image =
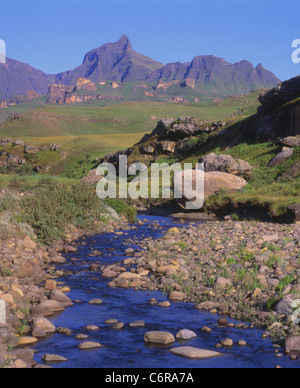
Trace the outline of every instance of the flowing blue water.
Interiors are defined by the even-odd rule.
[[[149,305],[149,299],[154,298],[161,302],[168,299],[160,292],[113,289],[107,286],[108,280],[102,278],[100,272],[89,272],[89,266],[93,263],[114,263],[126,259],[124,252],[127,247],[138,248],[138,245],[124,245],[125,239],[135,239],[140,240],[147,237],[158,238],[162,236],[161,232],[179,224],[170,218],[142,216],[143,219],[147,218],[148,222],[136,230],[125,231],[123,235],[110,233],[88,237],[82,241],[87,245],[78,245],[78,253],[64,256],[69,259],[74,258],[79,261],[69,261],[63,268],[74,272],[72,274],[61,279],[72,289],[68,295],[71,299],[81,301],[63,313],[50,319],[58,327],[67,327],[73,331],[72,337],[56,333],[39,342],[34,348],[37,352],[35,360],[42,365],[41,356],[46,353],[55,354],[66,357],[69,361],[51,365],[55,368],[273,368],[278,364],[283,367],[296,368],[300,367],[300,361],[290,361],[287,356],[277,359],[271,339],[262,339],[263,330],[258,329],[242,329],[219,327],[217,323],[219,316],[196,310],[191,303],[171,303],[170,309]],[[228,337],[237,342],[241,339],[247,341],[248,347],[240,347],[236,345],[230,349],[220,349],[224,356],[204,361],[186,359],[170,354],[170,348],[178,346],[192,346],[214,351],[217,343]],[[145,344],[143,338],[146,331],[158,330],[169,331],[175,335],[181,329],[191,329],[199,336],[191,340],[178,342],[170,347],[149,346]],[[104,347],[97,350],[79,350],[78,345],[82,342],[74,338],[79,332],[89,335],[88,341],[100,342]],[[118,331],[103,323],[108,319],[116,319],[126,324],[123,329]],[[144,320],[147,326],[136,328],[129,327],[129,323],[137,320]],[[104,301],[102,305],[91,305],[87,303],[96,297]],[[91,250],[100,250],[103,254],[99,257],[89,257]],[[201,332],[203,326],[208,326],[214,330],[209,335]],[[89,325],[97,325],[99,330],[91,332],[83,328]],[[161,229],[156,230],[153,221],[159,222]]]

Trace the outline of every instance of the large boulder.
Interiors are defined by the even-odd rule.
[[[86,185],[89,186],[93,186],[97,183],[103,178],[102,176],[97,174],[97,169],[93,169],[89,171],[88,175],[83,178],[81,182],[81,183]]]
[[[199,182],[203,181],[203,174],[204,176],[204,199],[207,199],[208,197],[222,189],[230,192],[234,192],[239,190],[246,186],[247,182],[241,177],[223,172],[214,171],[212,172],[204,172],[200,170],[188,170],[179,172],[174,175],[174,189],[181,189],[176,185],[182,185],[182,190],[183,198],[189,200],[193,200],[192,193],[188,191],[191,188],[196,191],[196,179],[199,179]],[[192,179],[192,182],[189,181]]]
[[[153,343],[162,345],[166,345],[171,344],[175,342],[175,337],[171,333],[163,331],[152,331],[150,332],[146,332],[144,336],[144,341],[148,343]]]
[[[295,353],[300,354],[300,336],[295,336],[287,339],[285,343],[285,349],[286,353]]]
[[[144,145],[140,147],[140,152],[143,154],[149,155],[153,155],[155,152],[155,148],[154,146],[149,144],[150,145]]]
[[[64,305],[61,303],[55,300],[47,300],[34,307],[33,307],[31,311],[32,315],[39,315],[50,316],[54,314],[54,313],[58,313],[64,311],[65,309]]]
[[[276,305],[275,310],[275,311],[277,314],[289,316],[290,315],[293,313],[293,309],[292,304],[293,306],[293,299],[289,296],[287,296],[284,298]]]
[[[205,174],[204,178],[205,190],[205,196],[209,196],[213,194],[222,189],[231,192],[238,191],[248,184],[244,179],[235,175],[221,172],[210,172]]]
[[[65,295],[62,291],[55,289],[56,290],[52,290],[50,294],[49,299],[52,300],[56,301],[60,303],[65,307],[69,307],[73,305],[73,304],[70,298]]]
[[[34,276],[35,270],[32,264],[30,263],[25,263],[17,268],[14,272],[14,276],[19,279],[30,278],[31,278]]]
[[[204,163],[204,171],[207,172],[218,171],[241,176],[245,179],[250,179],[251,175],[251,168],[250,164],[240,159],[236,160],[230,155],[218,155],[218,157],[215,153],[211,153],[199,159],[199,163]]]
[[[176,144],[177,144],[176,142],[166,141],[161,144],[161,152],[164,154],[173,154],[175,152]]]
[[[32,327],[32,331],[34,332],[38,330],[41,330],[46,333],[54,333],[56,330],[56,328],[49,320],[42,316],[38,316],[33,320]]]

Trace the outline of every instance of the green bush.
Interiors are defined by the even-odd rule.
[[[20,204],[22,208],[22,221],[28,223],[33,229],[40,241],[48,244],[64,236],[65,230],[67,226],[72,225],[88,230],[92,230],[95,226],[95,222],[102,221],[104,216],[107,216],[106,205],[115,209],[119,215],[123,215],[130,221],[134,221],[136,212],[135,210],[125,203],[119,200],[108,200],[104,202],[98,198],[94,189],[80,184],[71,186],[66,184],[56,185],[52,181],[45,187],[41,186],[32,195],[22,199]]]
[[[106,205],[112,208],[116,211],[118,215],[123,216],[124,216],[131,222],[135,222],[136,218],[136,209],[127,204],[123,201],[116,199],[107,198],[104,202]]]
[[[103,204],[96,195],[95,191],[82,185],[73,186],[61,185],[57,185],[46,188],[39,188],[34,195],[23,199],[22,204],[24,221],[31,225],[37,235],[39,240],[45,243],[49,243],[63,237],[66,226],[71,224],[78,227],[87,228],[91,227],[93,223],[99,219],[103,211]]]

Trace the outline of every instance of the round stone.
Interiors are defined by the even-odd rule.
[[[80,349],[83,350],[87,350],[98,349],[102,347],[103,346],[99,343],[93,342],[88,342],[90,341],[82,343],[79,346]]]
[[[176,338],[179,339],[183,340],[187,340],[197,337],[197,334],[192,331],[187,329],[184,329],[180,331],[176,334]]]
[[[145,333],[144,337],[144,341],[146,342],[160,344],[165,345],[170,344],[175,342],[175,337],[171,333],[163,331],[153,331]]]

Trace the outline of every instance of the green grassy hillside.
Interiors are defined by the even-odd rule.
[[[157,121],[164,117],[170,117],[191,116],[204,120],[215,121],[222,120],[230,116],[242,109],[246,109],[245,114],[253,113],[258,105],[257,101],[258,93],[253,93],[248,96],[231,98],[214,103],[196,103],[182,104],[146,101],[126,103],[118,103],[106,106],[100,106],[101,100],[89,104],[55,105],[44,105],[35,109],[22,113],[20,112],[17,119],[8,119],[0,124],[0,137],[39,137],[95,135],[146,132],[152,131],[155,126]]]

